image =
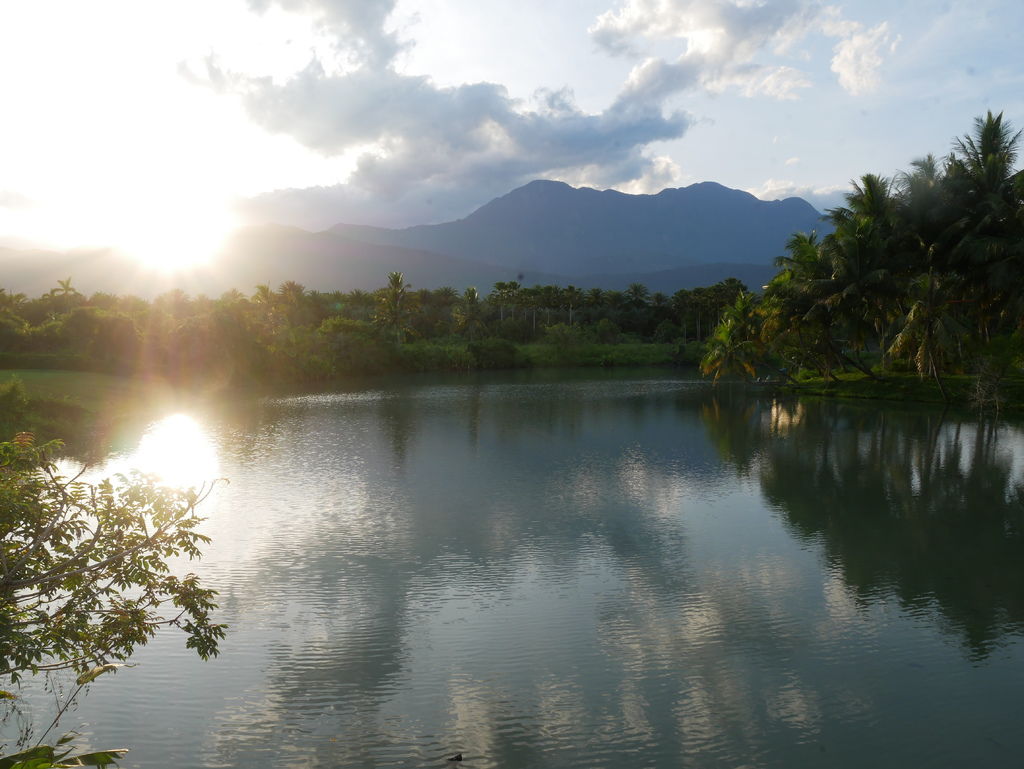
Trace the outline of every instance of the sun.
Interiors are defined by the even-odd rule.
[[[173,206],[163,207],[157,202],[154,207],[137,217],[118,234],[114,246],[146,267],[162,272],[174,272],[208,264],[218,252],[228,234],[237,226],[234,217],[221,206],[211,202],[206,205]]]

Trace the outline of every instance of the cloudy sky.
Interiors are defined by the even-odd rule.
[[[155,260],[209,252],[232,226],[272,220],[316,229],[342,221],[397,226],[453,219],[533,178],[555,178],[577,185],[644,193],[710,179],[772,199],[796,194],[823,208],[837,203],[849,180],[869,171],[890,175],[927,151],[942,155],[984,110],[1003,111],[1014,125],[1024,125],[1023,4],[1014,0],[817,2],[813,0],[176,0],[3,0],[0,14],[0,246],[113,245]]]

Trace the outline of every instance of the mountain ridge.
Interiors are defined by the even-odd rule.
[[[43,292],[70,275],[81,291],[111,291],[151,296],[171,288],[214,295],[231,288],[247,290],[262,282],[273,286],[290,279],[319,290],[373,289],[385,284],[387,272],[400,271],[417,288],[476,286],[485,292],[494,282],[516,280],[525,285],[548,284],[621,289],[634,282],[644,283],[652,291],[670,292],[737,276],[755,290],[775,273],[774,261],[794,231],[827,230],[820,213],[800,198],[763,202],[749,193],[709,181],[644,195],[576,187],[550,180],[536,180],[489,201],[459,221],[394,229],[342,224],[316,232],[274,222],[247,226],[233,232],[211,263],[170,275],[146,268],[128,256],[109,249],[56,251],[0,249],[1,287],[14,291]]]
[[[327,231],[369,243],[419,249],[525,271],[545,270],[568,274],[657,272],[706,263],[772,263],[794,231],[823,230],[822,215],[800,197],[764,202],[747,192],[709,181],[640,195],[570,185],[550,180],[535,180],[486,203],[461,220],[395,229],[340,223]]]

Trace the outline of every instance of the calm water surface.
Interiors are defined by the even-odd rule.
[[[222,620],[232,626],[219,658],[203,664],[171,633],[136,655],[139,666],[102,679],[62,725],[81,728],[94,746],[128,745],[130,767],[443,767],[453,752],[478,769],[640,767],[1007,767],[1024,765],[1024,431],[1012,425],[994,428],[934,411],[787,401],[711,388],[676,375],[614,374],[566,378],[544,375],[409,381],[377,389],[266,400],[225,411],[184,413],[154,422],[134,450],[111,458],[108,470],[135,464],[164,467],[170,479],[226,476],[206,508],[212,545],[195,569],[221,593]]]

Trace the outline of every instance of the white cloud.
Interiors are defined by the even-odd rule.
[[[716,93],[734,86],[747,97],[761,94],[780,99],[795,99],[797,89],[809,87],[810,82],[802,72],[788,65],[762,64],[755,60],[767,51],[778,54],[787,52],[807,31],[815,13],[813,4],[804,0],[786,0],[771,3],[733,2],[726,0],[626,0],[618,9],[601,14],[589,31],[594,41],[609,54],[645,58],[633,71],[626,89],[637,92],[637,82],[652,81],[652,74],[659,73],[658,87],[648,91],[651,98],[662,98],[671,93],[697,86]],[[663,41],[679,42],[684,50],[673,63],[652,57],[648,51]]]
[[[762,95],[781,100],[796,99],[800,91],[813,85],[807,74],[787,63],[768,63],[772,57],[788,57],[792,60],[808,60],[808,50],[798,50],[796,45],[812,34],[838,38],[831,64],[841,86],[856,96],[877,88],[885,48],[891,51],[898,40],[891,37],[886,21],[867,31],[862,23],[844,18],[838,6],[823,7],[817,0],[780,0],[774,3],[743,0],[624,0],[617,8],[601,14],[589,30],[596,44],[610,54],[640,59],[625,90],[636,93],[638,82],[656,82],[658,87],[649,89],[651,98],[663,98],[668,94],[696,87],[717,93],[733,87],[746,96]],[[671,62],[652,55],[654,48],[667,42],[683,47],[677,59]]]
[[[286,10],[304,12],[337,37],[337,46],[356,53],[354,67],[333,68],[314,55],[306,66],[287,78],[252,75],[225,67],[213,55],[186,68],[187,77],[217,92],[238,99],[251,120],[272,133],[286,135],[327,157],[354,154],[354,169],[343,184],[305,193],[296,189],[264,195],[241,206],[251,215],[275,217],[270,209],[298,212],[304,196],[319,212],[303,216],[304,225],[328,225],[344,220],[396,225],[435,221],[462,215],[485,200],[535,178],[580,177],[598,186],[648,185],[665,175],[665,164],[644,154],[647,144],[681,137],[691,122],[683,112],[664,113],[659,98],[632,99],[627,92],[601,113],[580,110],[570,89],[539,90],[529,102],[513,99],[501,85],[483,82],[440,87],[428,77],[399,73],[390,64],[402,44],[383,28],[392,4],[387,2],[372,12],[354,0],[273,0]],[[637,90],[658,89],[656,72],[651,83],[638,83]],[[251,4],[263,10],[271,0],[250,0]]]
[[[248,0],[249,7],[261,14],[274,7],[312,19],[318,29],[333,39],[338,50],[344,53],[354,66],[382,67],[390,63],[404,46],[394,31],[386,29],[386,23],[394,11],[397,0]]]
[[[798,89],[810,88],[812,84],[805,74],[799,70],[785,66],[773,68],[761,68],[756,75],[749,79],[743,90],[744,95],[751,96],[762,94],[780,100],[791,100],[799,98]]]
[[[800,163],[800,157],[790,157],[783,163],[787,166],[792,166],[796,165]]]
[[[891,38],[887,23],[883,22],[869,30],[863,30],[860,25],[853,25],[853,29],[835,47],[830,69],[838,76],[839,84],[853,95],[861,95],[876,90],[881,81],[880,72],[883,62],[883,49],[894,50],[899,40]]]
[[[441,86],[429,77],[399,70],[399,54],[411,47],[390,25],[397,0],[245,0],[254,12],[300,14],[329,45],[312,47],[307,64],[288,75],[266,74],[226,64],[212,55],[186,69],[189,78],[239,102],[251,122],[276,135],[288,137],[327,158],[346,158],[351,170],[335,184],[311,189],[285,189],[242,202],[248,215],[319,227],[346,220],[393,226],[448,219],[465,214],[489,198],[538,177],[631,191],[655,191],[680,179],[678,166],[648,153],[651,143],[681,138],[693,121],[685,112],[666,108],[672,96],[696,90],[790,101],[813,85],[810,76],[792,64],[808,34],[841,37],[836,47],[840,84],[858,94],[871,88],[881,65],[872,53],[891,40],[885,23],[870,30],[813,0],[626,0],[598,17],[590,29],[592,38],[605,53],[638,58],[616,97],[605,109],[582,110],[568,88],[537,90],[531,99],[514,99],[503,86],[485,81]],[[666,45],[682,49],[675,58],[663,56]]]
[[[769,178],[760,187],[746,189],[750,193],[761,200],[780,200],[792,197],[799,197],[805,199],[821,212],[842,205],[844,201],[843,195],[849,188],[844,185],[801,185],[789,180],[784,180]]]

